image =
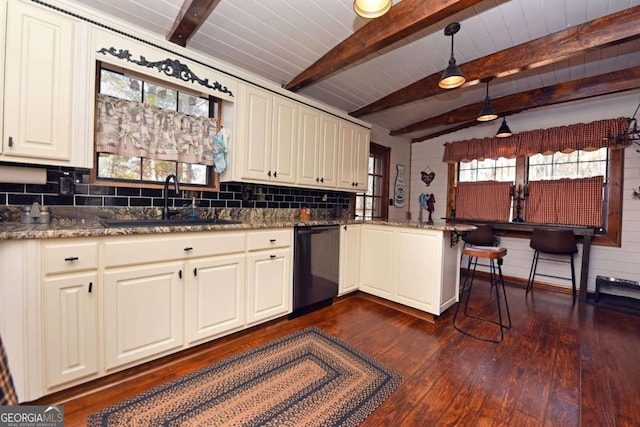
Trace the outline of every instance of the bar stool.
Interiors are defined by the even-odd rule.
[[[472,246],[463,248],[463,254],[469,256],[469,267],[473,262],[473,269],[470,273],[468,268],[466,277],[459,293],[459,301],[452,322],[455,329],[473,338],[488,342],[499,343],[503,342],[504,338],[504,329],[511,329],[511,321],[506,292],[501,267],[503,263],[503,258],[507,253],[507,249],[503,247],[485,246]],[[468,309],[469,301],[471,297],[472,288],[477,265],[479,257],[489,260],[490,272],[490,281],[491,287],[495,289],[496,302],[498,314],[498,320],[492,319],[474,314],[469,314]],[[465,296],[463,314],[466,317],[495,324],[499,326],[500,332],[500,339],[494,339],[477,335],[461,327],[457,322],[459,312]],[[501,286],[506,312],[506,324],[502,312],[502,305],[500,299],[500,288]]]
[[[577,294],[574,264],[574,254],[578,252],[575,236],[572,230],[556,230],[537,228],[532,231],[530,243],[530,247],[535,250],[533,257],[531,268],[526,290],[526,296],[533,288],[533,283],[536,275],[557,278],[567,280],[571,280],[572,286],[573,302],[575,303]],[[537,273],[537,265],[539,259],[556,262],[569,263],[571,266],[571,278],[540,273]],[[569,261],[555,258],[548,258],[540,257],[540,253],[553,255],[568,256]]]

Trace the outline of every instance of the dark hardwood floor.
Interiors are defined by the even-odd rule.
[[[231,355],[312,325],[318,327],[363,351],[404,376],[403,384],[361,425],[375,426],[640,426],[640,317],[603,309],[587,304],[572,304],[571,295],[536,288],[527,298],[522,287],[507,286],[513,328],[506,331],[504,344],[495,344],[475,340],[455,330],[451,324],[453,308],[432,323],[356,295],[339,300],[331,306],[292,320],[280,319],[200,347],[195,350],[116,375],[117,385],[104,380],[38,400],[37,404],[56,403],[65,405],[65,426],[84,426],[90,413],[156,385]],[[493,308],[480,300],[490,295],[487,282],[479,282],[474,298],[479,308]],[[495,326],[487,324],[477,331],[486,334],[497,333]]]

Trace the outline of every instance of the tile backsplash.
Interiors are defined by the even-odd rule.
[[[50,166],[47,170],[46,184],[0,183],[0,206],[30,205],[35,202],[47,206],[144,207],[161,207],[163,203],[163,189],[129,188],[91,185],[88,171],[69,170]],[[308,207],[312,209],[333,209],[339,204],[346,212],[350,203],[350,193],[345,192],[254,184],[236,183],[220,183],[220,192],[198,191],[183,191],[180,197],[169,197],[171,207],[179,207],[191,205],[192,197],[196,197],[198,207],[206,208],[256,208],[279,209],[298,209],[302,207]],[[70,177],[74,184],[70,195],[60,195],[60,177]]]

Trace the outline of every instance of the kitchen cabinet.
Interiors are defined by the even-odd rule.
[[[362,225],[361,249],[360,290],[402,304],[437,315],[439,315],[456,301],[459,278],[459,250],[458,246],[450,247],[450,231],[404,227],[366,225]]]
[[[278,183],[295,183],[295,174],[296,144],[298,124],[298,104],[283,97],[276,96],[267,91],[248,85],[241,85],[239,93],[240,103],[238,115],[239,121],[238,132],[242,152],[233,153],[235,161],[234,166],[239,169],[239,178],[244,179]]]
[[[99,369],[98,316],[98,250],[97,243],[83,240],[72,240],[61,242],[48,242],[43,245],[44,275],[42,283],[43,289],[43,312],[46,388],[51,390],[61,385],[82,379],[88,379],[96,375]]]
[[[366,192],[368,185],[368,171],[370,130],[360,126],[343,121],[340,125],[340,154],[338,157],[338,174],[339,178],[338,183],[338,187],[346,190],[362,192]]]
[[[247,311],[247,326],[263,321],[278,317],[291,312],[292,308],[292,246],[293,234],[291,229],[273,229],[275,230],[254,231],[248,234],[248,251],[247,260],[248,264]]]
[[[89,47],[90,31],[88,23],[82,22],[30,2],[18,1],[9,1],[7,6],[4,67],[3,143],[0,160],[27,163],[84,167],[92,167],[92,115],[89,108],[93,106],[93,76],[89,59]]]
[[[340,119],[323,112],[307,107],[300,107],[299,167],[297,183],[302,185],[326,188],[335,188],[337,184],[337,157],[340,134]]]
[[[395,294],[395,289],[393,277],[393,267],[394,259],[392,251],[394,238],[394,231],[392,227],[382,226],[362,225],[361,244],[360,290],[387,299],[391,299]]]
[[[179,350],[184,346],[231,331],[244,325],[245,317],[243,311],[245,232],[227,232],[223,233],[181,233],[171,236],[143,236],[106,239],[104,246],[104,293],[105,369],[109,370]]]
[[[189,261],[186,268],[186,274],[189,275],[186,304],[187,343],[191,344],[216,337],[223,333],[242,327],[245,320],[244,310],[245,290],[245,271],[246,267],[245,256],[244,252],[239,254],[219,256]]]
[[[340,255],[339,294],[340,296],[354,291],[359,289],[361,240],[361,225],[342,225],[340,232]]]

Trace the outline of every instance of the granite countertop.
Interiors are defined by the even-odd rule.
[[[49,224],[23,224],[19,222],[0,222],[0,240],[37,239],[107,236],[185,232],[264,229],[271,228],[291,228],[297,226],[330,225],[369,224],[446,231],[470,231],[477,228],[471,225],[439,223],[431,225],[405,221],[398,222],[390,221],[363,221],[334,219],[314,220],[303,222],[297,219],[273,220],[243,222],[236,224],[207,224],[127,227],[105,227],[98,219],[81,219],[72,221],[55,221]]]

